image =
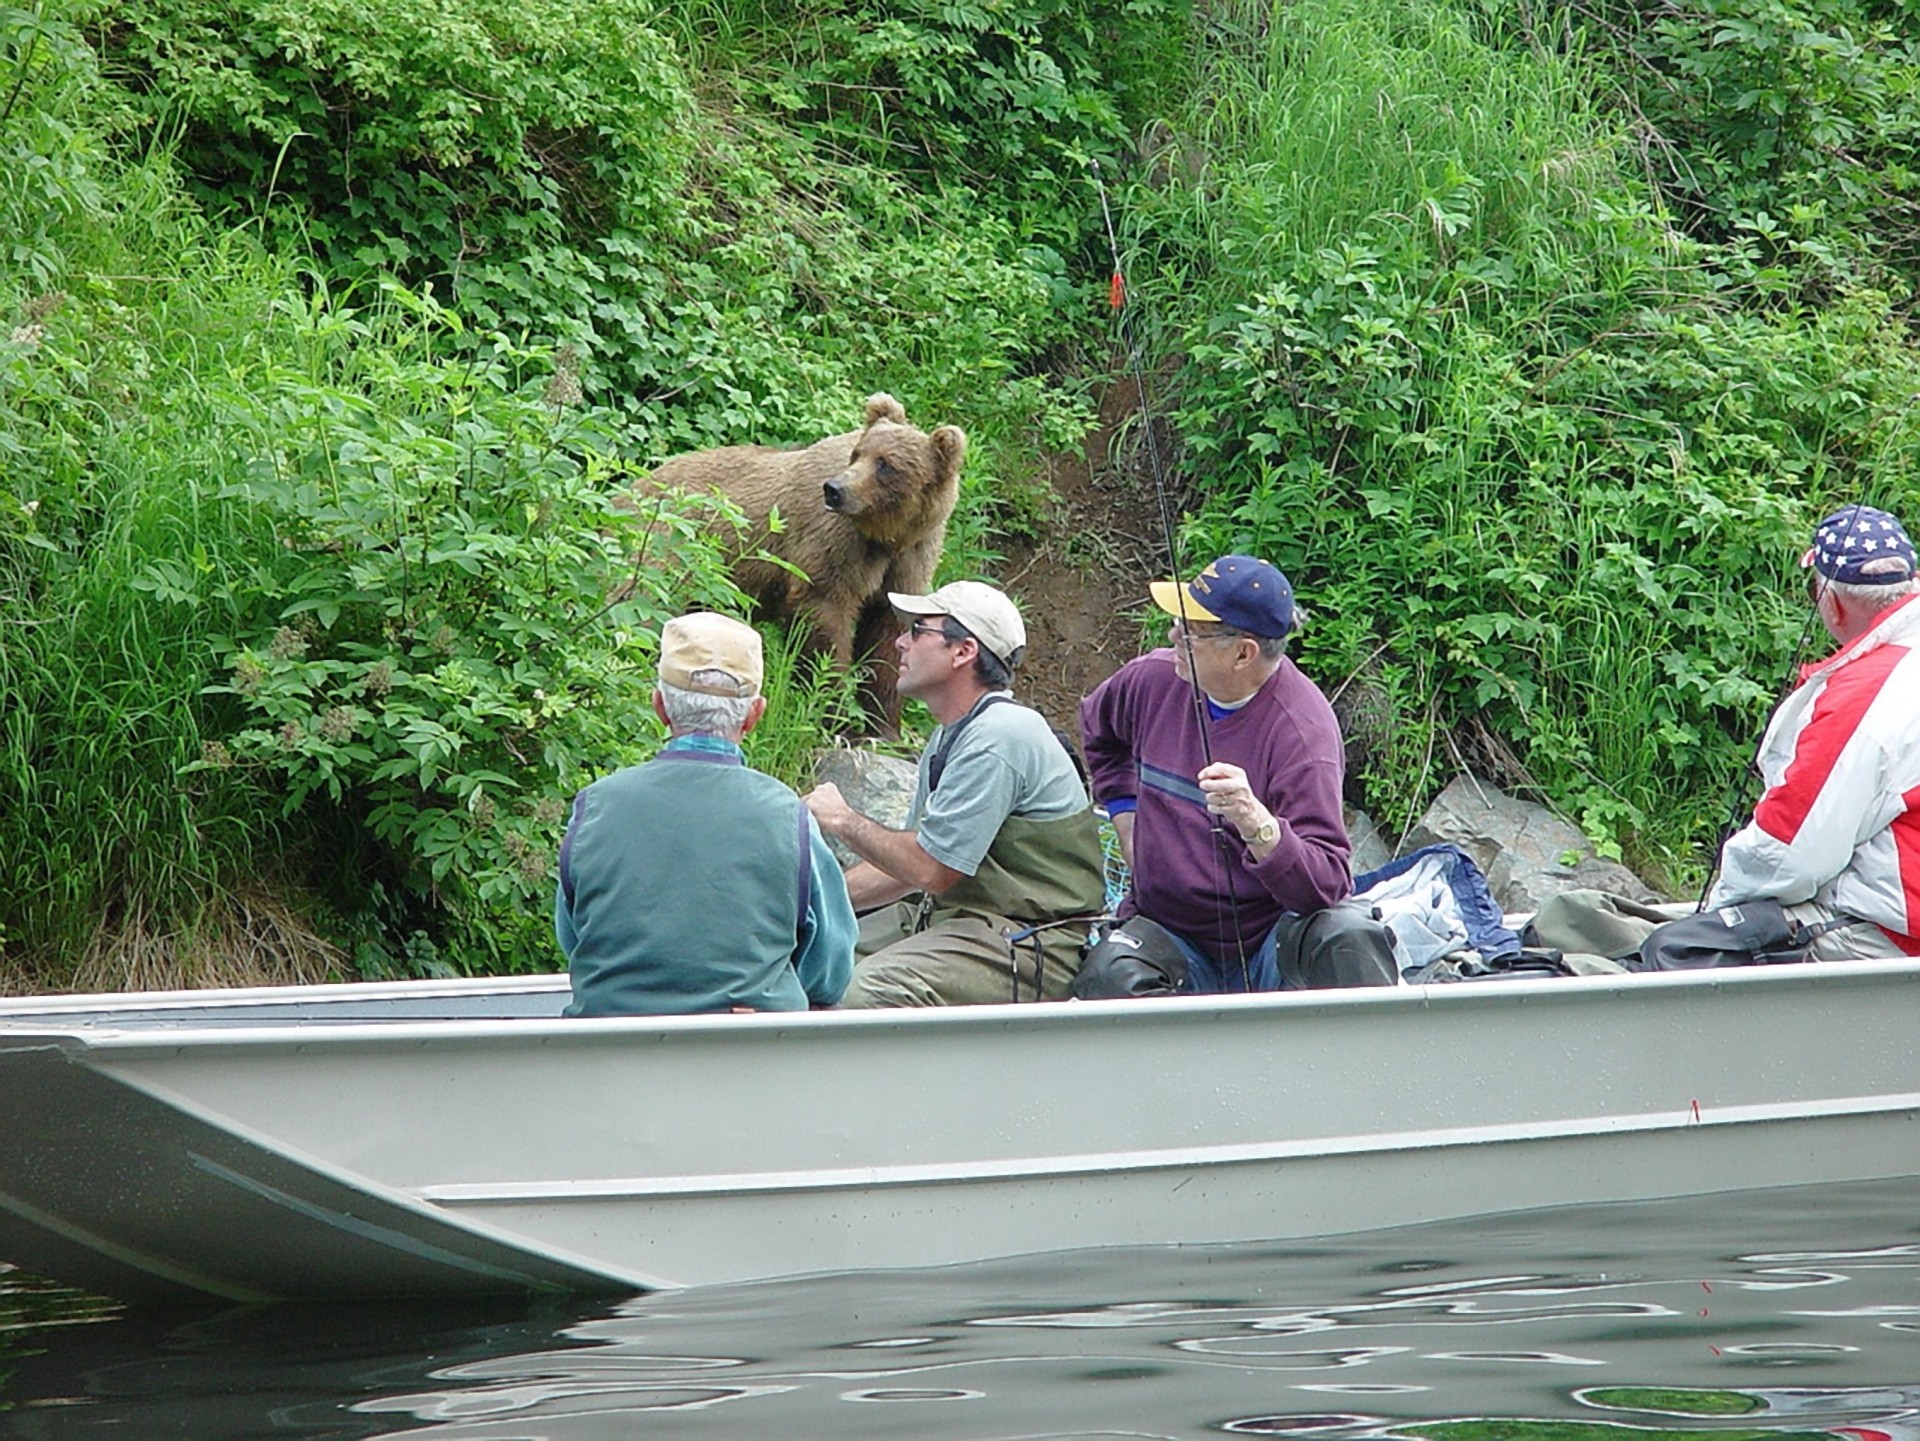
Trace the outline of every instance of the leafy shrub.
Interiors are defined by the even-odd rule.
[[[1725,778],[1743,762],[1803,625],[1783,570],[1820,505],[1858,493],[1895,506],[1913,492],[1913,431],[1906,404],[1920,370],[1884,295],[1860,289],[1824,311],[1784,308],[1759,256],[1682,244],[1595,111],[1578,103],[1576,62],[1519,49],[1477,5],[1356,7],[1341,0],[1302,0],[1244,55],[1251,76],[1191,123],[1219,151],[1205,193],[1139,189],[1133,203],[1165,278],[1204,255],[1205,287],[1185,333],[1177,388],[1182,445],[1208,500],[1188,531],[1197,553],[1252,548],[1286,567],[1322,619],[1304,651],[1332,688],[1357,687],[1377,712],[1367,796],[1397,825],[1464,763],[1537,787],[1601,841],[1670,876],[1693,863],[1689,842],[1712,835]],[[1391,146],[1377,142],[1376,116],[1395,132]]]
[[[1619,82],[1654,133],[1652,152],[1672,192],[1702,237],[1729,241],[1744,233],[1818,282],[1894,267],[1910,286],[1920,275],[1920,55],[1913,38],[1920,11],[1905,0],[1618,0],[1580,13],[1580,32],[1612,54]]]
[[[1158,82],[1145,58],[1171,49],[1164,38],[1184,31],[1191,8],[1180,0],[1093,0],[911,0],[907,4],[825,6],[805,33],[811,44],[780,82],[792,88],[796,118],[877,165],[921,177],[936,192],[962,186],[1001,208],[1024,233],[1065,252],[1077,247],[1088,229],[1088,210],[1061,195],[1062,179],[1077,179],[1087,157],[1125,144],[1128,114],[1152,114]]]
[[[159,605],[128,582],[153,554],[182,555],[199,574],[222,577],[243,565],[207,492],[219,482],[209,456],[209,409],[192,376],[201,358],[255,354],[258,316],[280,277],[245,244],[230,249],[211,239],[183,200],[163,157],[114,163],[103,132],[123,110],[62,4],[0,11],[0,400],[0,846],[0,958],[7,983],[59,984],[75,975],[101,935],[168,947],[184,959],[220,885],[267,878],[273,866],[247,829],[245,797],[182,788],[178,769],[198,759],[207,634],[224,619],[217,612]]]
[[[965,189],[918,198],[894,176],[842,157],[829,126],[826,143],[774,130],[715,83],[697,83],[679,49],[637,0],[584,8],[563,0],[457,0],[429,11],[393,0],[328,0],[318,7],[253,0],[238,8],[205,0],[128,0],[112,9],[102,44],[132,76],[154,123],[180,126],[180,154],[201,194],[222,213],[256,216],[282,245],[310,247],[330,274],[350,280],[384,275],[441,296],[468,324],[459,345],[493,332],[576,349],[586,396],[625,412],[631,428],[619,444],[638,460],[714,443],[802,443],[834,430],[865,394],[884,387],[931,412],[953,406],[991,453],[1009,379],[1022,379],[1021,398],[1049,402],[1024,361],[1058,336],[1059,254],[1031,244]],[[940,213],[950,201],[965,225]]]
[[[280,554],[256,571],[234,633],[213,642],[228,675],[207,692],[230,698],[236,722],[199,768],[249,771],[310,834],[360,836],[359,864],[393,909],[368,928],[370,940],[424,931],[466,966],[479,959],[524,967],[551,963],[544,908],[554,855],[572,791],[632,754],[648,727],[649,649],[662,621],[692,604],[738,609],[711,512],[662,500],[622,508],[623,466],[608,457],[607,416],[581,411],[566,355],[554,367],[496,337],[484,364],[456,365],[432,358],[424,339],[448,318],[433,304],[394,290],[391,299],[420,313],[413,345],[349,309],[319,300],[289,317],[321,354],[351,367],[333,376],[269,367],[230,402],[247,469],[223,496],[268,520]],[[168,599],[194,603],[193,579],[175,562],[157,561],[140,583]]]

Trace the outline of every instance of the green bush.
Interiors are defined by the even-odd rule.
[[[911,0],[903,3],[820,6],[779,82],[797,121],[881,167],[915,176],[934,193],[973,192],[1030,237],[1069,254],[1090,229],[1087,207],[1062,194],[1062,181],[1075,181],[1087,158],[1126,144],[1129,114],[1150,113],[1167,77],[1153,73],[1148,57],[1178,51],[1165,38],[1186,33],[1192,8],[1183,0]]]
[[[1204,186],[1137,187],[1129,205],[1159,269],[1149,279],[1186,327],[1176,389],[1182,444],[1206,503],[1188,529],[1195,554],[1251,548],[1287,568],[1323,621],[1304,641],[1309,663],[1370,721],[1367,797],[1397,828],[1463,763],[1538,790],[1609,847],[1669,878],[1690,868],[1786,669],[1803,613],[1784,570],[1821,505],[1857,493],[1896,507],[1915,494],[1910,406],[1920,368],[1886,296],[1860,289],[1822,310],[1789,306],[1752,250],[1704,248],[1678,238],[1604,115],[1582,100],[1581,62],[1516,46],[1498,18],[1477,7],[1301,0],[1238,53],[1247,70],[1187,122],[1214,155]]]
[[[1920,10],[1906,0],[1615,0],[1577,13],[1580,33],[1611,55],[1619,84],[1651,133],[1650,154],[1698,234],[1719,241],[1745,234],[1820,286],[1855,275],[1878,276],[1891,268],[1909,288],[1920,275],[1920,50],[1914,41]]]
[[[212,643],[227,674],[207,693],[228,698],[237,720],[196,769],[243,771],[310,834],[361,837],[357,863],[392,909],[367,918],[368,946],[421,930],[460,962],[540,968],[553,959],[542,905],[572,791],[633,754],[649,730],[650,650],[661,622],[689,605],[738,610],[742,600],[724,576],[726,517],[664,500],[621,504],[631,478],[611,453],[608,415],[581,410],[569,356],[553,366],[495,336],[483,363],[457,365],[432,357],[432,332],[450,321],[436,305],[391,289],[390,305],[418,312],[410,335],[338,304],[281,302],[292,329],[329,368],[266,367],[225,398],[244,473],[222,495],[272,527],[271,565],[257,557],[237,627]],[[176,562],[158,561],[139,582],[167,600],[199,604],[192,576]]]
[[[1063,262],[962,186],[918,196],[891,173],[845,156],[835,126],[776,128],[718,81],[698,75],[646,5],[456,0],[429,11],[390,0],[329,0],[318,8],[252,0],[238,8],[205,0],[130,0],[109,12],[100,43],[131,76],[150,122],[179,132],[179,154],[198,192],[218,214],[257,218],[277,244],[314,253],[329,274],[349,281],[385,275],[440,296],[466,321],[468,337],[495,333],[577,350],[585,395],[627,415],[621,448],[640,461],[712,443],[802,443],[839,428],[864,394],[888,388],[926,413],[962,413],[987,456],[1017,432],[1016,406],[1061,409],[1024,362],[1057,336]]]

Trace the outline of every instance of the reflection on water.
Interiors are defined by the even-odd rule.
[[[606,1441],[630,1437],[881,1437],[950,1438],[1310,1436],[1331,1441],[1390,1435],[1484,1441],[1559,1441],[1678,1432],[1782,1441],[1791,1434],[1920,1441],[1920,1182],[1910,1181],[1551,1211],[1279,1245],[1067,1252],[962,1267],[696,1289],[623,1302],[238,1309],[186,1317],[127,1315],[58,1291],[22,1298],[0,1277],[0,1437],[410,1437],[422,1441]]]

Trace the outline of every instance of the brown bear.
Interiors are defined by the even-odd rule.
[[[894,641],[901,628],[885,597],[889,591],[923,594],[932,587],[947,524],[955,505],[966,440],[961,428],[947,424],[928,434],[909,424],[900,401],[882,392],[866,400],[864,429],[791,450],[747,444],[671,456],[652,472],[647,487],[721,493],[747,517],[732,578],[756,604],[756,619],[779,621],[803,616],[811,629],[811,646],[829,652],[842,667],[860,662],[868,671],[862,694],[871,722],[890,733],[898,729]],[[766,521],[777,506],[782,529],[772,534]],[[762,548],[794,570],[752,556]]]

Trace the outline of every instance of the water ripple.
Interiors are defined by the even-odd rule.
[[[1443,1428],[1462,1441],[1566,1441],[1569,1425],[1618,1433],[1824,1433],[1851,1441],[1920,1441],[1914,1334],[1920,1330],[1920,1184],[1912,1181],[1626,1206],[1595,1207],[1281,1244],[1053,1253],[973,1266],[827,1277],[641,1296],[617,1305],[575,1301],[449,1306],[242,1309],[185,1318],[126,1314],[0,1275],[0,1436],[46,1441],[83,1436],[406,1438],[416,1441],[611,1441],[774,1436],[979,1441],[1122,1437],[1175,1441],[1232,1435],[1290,1435],[1336,1441],[1408,1441]]]

